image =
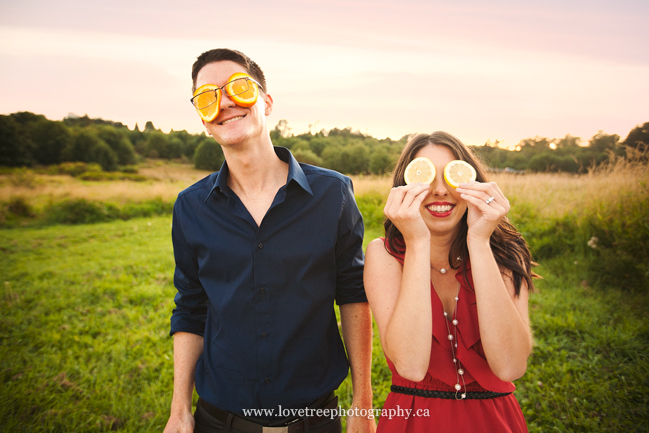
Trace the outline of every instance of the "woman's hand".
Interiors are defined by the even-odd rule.
[[[509,202],[495,182],[482,183],[474,181],[462,184],[455,190],[461,194],[461,198],[467,201],[468,209],[467,222],[468,226],[467,243],[471,240],[489,240],[493,232],[502,219],[506,216],[510,209]]]
[[[396,187],[391,190],[384,208],[384,214],[399,230],[403,236],[405,241],[429,237],[430,233],[421,215],[420,210],[421,205],[424,199],[428,194],[430,185],[426,184],[412,184],[410,185]]]

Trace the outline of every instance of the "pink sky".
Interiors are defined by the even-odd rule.
[[[393,1],[332,1],[288,0],[235,3],[193,0],[183,2],[122,0],[101,3],[76,0],[26,0],[0,3],[0,114],[26,110],[59,120],[71,112],[143,126],[148,119],[164,131],[185,129],[195,134],[203,128],[188,100],[191,95],[190,66],[201,52],[218,46],[242,50],[263,67],[275,105],[269,120],[271,126],[286,118],[295,133],[303,132],[312,124],[316,130],[347,126],[375,136],[398,138],[408,133],[447,130],[471,145],[497,139],[512,147],[526,137],[577,135],[586,141],[600,130],[625,136],[633,126],[649,121],[649,49],[649,2],[643,1],[479,1],[436,2],[415,0]]]

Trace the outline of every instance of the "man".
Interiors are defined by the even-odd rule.
[[[178,291],[170,328],[174,339],[174,388],[170,417],[164,433],[225,431],[240,432],[341,432],[340,420],[315,415],[315,410],[336,408],[337,400],[333,393],[351,369],[353,388],[352,408],[371,409],[371,318],[362,283],[363,257],[362,248],[363,226],[349,179],[333,171],[298,164],[287,149],[273,147],[266,122],[273,109],[273,99],[267,92],[265,77],[259,66],[241,52],[218,48],[200,55],[192,69],[194,104],[209,135],[221,145],[226,160],[221,169],[180,193],[175,205],[172,234],[176,264],[174,283]],[[366,417],[347,417],[347,432],[374,432],[374,420]],[[333,306],[334,300],[339,304],[343,333],[349,358],[349,365],[339,334]],[[200,397],[195,414],[191,414],[193,386]],[[267,412],[245,412],[252,409],[267,409]]]

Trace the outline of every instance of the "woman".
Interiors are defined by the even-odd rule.
[[[392,391],[387,398],[377,432],[526,432],[527,428],[519,405],[512,393],[515,388],[511,381],[520,378],[525,372],[532,345],[528,314],[528,291],[533,289],[530,253],[524,240],[505,217],[511,206],[496,184],[487,182],[485,170],[468,148],[456,138],[444,132],[417,135],[406,145],[395,170],[393,186],[384,209],[386,237],[372,241],[367,248],[365,270],[366,291],[380,333],[382,346],[392,373]],[[422,184],[405,185],[404,174],[407,165],[416,157],[427,157],[437,169],[432,185]],[[445,182],[443,175],[445,164],[458,159],[468,162],[477,171],[477,181],[466,183],[455,189]]]

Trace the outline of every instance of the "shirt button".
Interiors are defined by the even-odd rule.
[[[259,289],[259,292],[263,294],[264,292],[265,294],[266,289],[265,291],[265,287],[264,289],[263,287]]]
[[[270,380],[267,376],[267,378],[265,378],[264,382],[267,384],[271,383],[270,382]]]
[[[266,332],[262,332],[261,335],[263,338],[267,337],[267,333]]]
[[[263,243],[259,243],[257,247],[260,249],[264,248],[263,247]]]

